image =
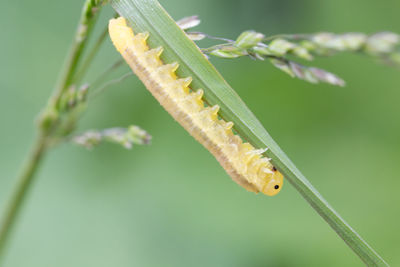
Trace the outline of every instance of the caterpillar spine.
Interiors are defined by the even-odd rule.
[[[262,156],[264,149],[256,149],[249,143],[244,143],[241,138],[232,131],[233,123],[218,118],[219,105],[205,107],[202,97],[203,97],[203,89],[194,90],[189,87],[192,77],[181,78],[174,73],[180,65],[176,62],[169,64],[164,64],[160,58],[163,51],[162,47],[149,49],[146,40],[149,36],[147,32],[134,34],[131,28],[127,26],[125,18],[120,17],[116,19],[111,19],[109,23],[109,34],[115,47],[146,87],[160,103],[191,135],[211,152],[235,182],[252,192],[260,192],[272,196],[280,192],[283,182],[283,176],[270,162],[268,158]]]

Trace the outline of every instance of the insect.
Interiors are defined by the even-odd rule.
[[[164,64],[160,57],[163,51],[162,47],[150,49],[147,44],[148,33],[140,33],[134,34],[123,17],[115,18],[109,21],[109,33],[113,44],[134,72],[152,94],[170,114],[177,121],[199,142],[211,152],[234,181],[249,191],[262,193],[272,196],[278,193],[281,189],[283,181],[283,175],[270,163],[270,159],[263,156],[265,149],[256,149],[249,143],[242,141],[241,137],[232,131],[233,123],[225,121],[218,116],[219,105],[206,106],[202,100],[203,90],[190,88],[192,77],[180,78],[175,73],[179,65],[178,63]]]

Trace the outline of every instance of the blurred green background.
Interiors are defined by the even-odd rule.
[[[287,182],[276,198],[246,192],[230,179],[212,156],[170,117],[136,78],[132,77],[109,89],[91,103],[79,126],[79,131],[137,124],[154,136],[151,146],[136,146],[130,152],[115,145],[103,145],[91,151],[72,145],[62,145],[49,153],[43,163],[14,230],[5,262],[8,267],[31,266],[255,266],[364,266],[358,258]],[[314,85],[289,77],[266,62],[256,62],[246,58],[232,61],[212,58],[213,62],[282,148],[311,182],[347,221],[393,266],[400,266],[399,242],[400,198],[399,192],[400,126],[400,72],[358,55],[342,54],[331,58],[319,59],[311,64],[333,71],[347,81],[347,87],[341,88],[325,85]],[[81,1],[20,0],[3,2],[1,10],[0,78],[0,202],[2,210],[14,184],[14,180],[35,136],[33,121],[51,92],[75,29],[82,5]],[[213,35],[235,38],[242,30],[253,29],[268,34],[326,31],[339,32],[359,31],[369,33],[384,30],[400,32],[399,16],[400,4],[398,0],[375,1],[263,0],[213,0],[193,1],[163,0],[162,3],[175,19],[194,14],[201,16],[202,24],[196,29]],[[119,56],[107,39],[86,80],[92,81]],[[96,29],[97,34],[102,30],[113,13],[110,7],[105,7]],[[116,77],[129,70],[125,66]]]

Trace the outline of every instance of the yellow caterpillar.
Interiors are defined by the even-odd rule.
[[[111,19],[109,23],[109,33],[114,45],[134,72],[158,101],[196,140],[202,144],[211,152],[234,181],[248,190],[254,192],[260,192],[272,196],[278,193],[282,186],[284,176],[270,163],[268,158],[262,156],[264,149],[255,149],[250,143],[243,143],[242,139],[232,131],[233,123],[218,118],[219,105],[205,107],[202,99],[203,93],[202,89],[194,90],[190,89],[191,77],[183,78],[177,78],[175,72],[178,67],[178,63],[164,64],[160,58],[163,48],[149,49],[146,41],[149,33],[139,33],[135,35],[122,16],[116,19]]]

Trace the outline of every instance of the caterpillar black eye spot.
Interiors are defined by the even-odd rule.
[[[279,185],[275,185],[274,188],[274,189],[278,190],[276,189],[279,189]]]
[[[272,169],[274,172],[278,170],[274,167],[272,167]]]

